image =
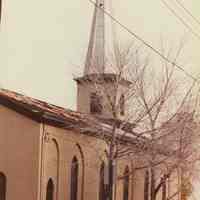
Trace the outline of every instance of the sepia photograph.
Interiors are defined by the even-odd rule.
[[[0,161],[0,200],[198,200],[200,196],[200,0],[194,0],[80,0],[33,0],[0,0]]]

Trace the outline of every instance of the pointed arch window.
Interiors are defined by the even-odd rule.
[[[124,116],[125,114],[125,96],[122,94],[120,98],[120,103],[119,101],[120,106],[119,104],[120,110],[120,115]]]
[[[102,102],[102,97],[95,92],[92,92],[90,96],[90,110],[91,114],[101,114],[103,109]]]
[[[144,200],[149,200],[149,177],[150,179],[149,175],[149,172],[150,171],[146,170],[144,180]]]
[[[70,200],[77,200],[78,198],[78,177],[79,167],[78,160],[75,155],[72,160],[71,169],[71,189]]]
[[[167,186],[166,188],[167,184],[166,186],[166,180],[163,180],[162,191],[162,200],[166,200],[167,194]]]
[[[54,198],[53,199],[54,193],[54,187],[53,180],[50,178],[47,184],[46,195],[46,200],[53,200]]]
[[[105,165],[103,161],[100,168],[100,174],[99,189],[99,200],[105,200],[106,198],[106,194],[104,181],[105,175]]]
[[[123,182],[124,180],[123,187],[123,200],[128,200],[129,196],[129,168],[127,165],[124,172],[124,178]]]
[[[6,198],[6,183],[7,185],[6,180],[6,176],[2,173],[0,173],[0,200],[5,200]]]

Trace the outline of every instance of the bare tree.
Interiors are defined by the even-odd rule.
[[[110,56],[106,63],[110,70],[109,73],[102,74],[97,71],[85,78],[86,83],[92,83],[93,90],[96,96],[93,97],[94,103],[93,108],[96,113],[94,115],[97,120],[92,122],[93,129],[97,129],[102,138],[106,141],[109,147],[107,153],[109,173],[108,199],[113,200],[113,167],[116,160],[127,158],[135,160],[135,154],[145,158],[145,162],[136,166],[128,175],[130,175],[138,170],[148,170],[150,175],[150,190],[147,198],[151,200],[155,200],[159,193],[162,193],[162,200],[174,199],[181,195],[190,193],[188,187],[192,172],[194,168],[194,163],[199,160],[197,151],[194,144],[197,138],[197,125],[194,118],[195,108],[195,100],[190,98],[196,83],[185,84],[181,79],[174,65],[164,61],[155,63],[151,63],[152,57],[145,52],[144,48],[131,44],[122,49],[115,45],[115,51]],[[184,46],[184,39],[175,52],[173,48],[166,48],[163,41],[161,44],[161,50],[164,55],[176,64]],[[175,191],[167,197],[166,192],[166,185],[171,178],[178,181]],[[100,116],[102,110],[109,110],[109,115]],[[126,175],[118,178],[120,179],[125,177]],[[94,70],[99,69],[94,66]],[[127,113],[123,113],[125,108]]]

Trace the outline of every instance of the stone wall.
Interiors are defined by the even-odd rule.
[[[71,163],[74,156],[78,157],[79,165],[79,174],[78,197],[79,200],[98,200],[99,195],[100,169],[102,162],[106,163],[106,156],[105,151],[108,147],[104,141],[100,139],[61,129],[50,126],[45,126],[45,133],[46,135],[45,146],[43,154],[44,158],[43,181],[43,200],[45,200],[46,192],[46,186],[49,179],[50,178],[54,179],[54,183],[58,189],[57,194],[57,199],[62,200],[66,199],[70,199],[70,193]],[[129,200],[137,199],[142,200],[144,195],[143,196],[144,186],[144,171],[140,171],[132,174],[129,178]],[[130,171],[132,171],[133,166],[137,161],[132,161],[128,159],[123,159],[118,161],[117,166],[118,166],[117,171],[118,177],[122,176],[126,167],[128,166]],[[116,186],[115,199],[118,200],[123,200],[123,179],[118,178]],[[59,175],[58,179],[56,176]]]
[[[6,176],[6,200],[34,200],[38,199],[37,195],[38,195],[39,160],[40,138],[40,125],[37,123],[11,110],[4,107],[5,106],[0,106],[0,172]]]

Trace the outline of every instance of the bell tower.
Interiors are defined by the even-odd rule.
[[[105,59],[106,55],[105,46],[106,42],[105,41],[105,16],[104,12],[105,8],[105,0],[96,0],[93,17],[91,30],[88,48],[85,63],[83,76],[75,79],[77,83],[77,111],[81,112],[101,116],[107,118],[113,118],[113,105],[119,110],[118,115],[121,118],[125,117],[127,113],[128,108],[126,102],[126,96],[128,88],[131,83],[127,80],[119,78],[118,74],[112,73],[106,73],[106,66]],[[119,85],[116,87],[116,83]],[[119,106],[116,105],[119,104]]]

